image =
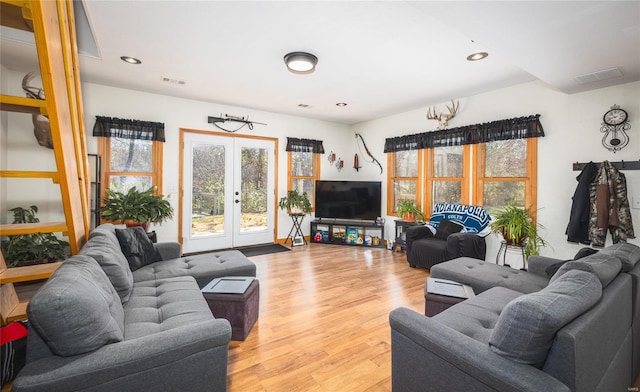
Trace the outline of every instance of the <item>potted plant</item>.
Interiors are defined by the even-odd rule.
[[[0,244],[2,251],[8,267],[22,266],[34,264],[39,264],[50,263],[66,259],[69,242],[57,238],[53,233],[36,233],[10,236],[7,240],[3,240]],[[35,204],[26,209],[21,207],[17,207],[10,209],[14,215],[14,219],[13,224],[30,223],[36,223],[40,220],[35,216],[39,209]]]
[[[528,209],[519,207],[510,204],[493,215],[493,221],[489,224],[493,231],[502,235],[508,245],[523,246],[527,258],[531,255],[538,255],[540,247],[546,245],[545,240],[538,235],[538,227],[542,228],[540,224],[535,224],[531,217]]]
[[[405,199],[400,201],[396,210],[398,215],[405,221],[412,222],[416,220],[423,220],[424,216],[422,212],[418,206],[412,201],[407,199]]]
[[[295,189],[287,191],[287,196],[281,198],[278,204],[281,210],[286,210],[290,214],[301,213],[308,214],[311,210],[311,205],[310,201],[306,192],[300,193]]]
[[[103,199],[103,206],[101,209],[101,217],[111,221],[119,221],[129,226],[142,226],[146,232],[150,222],[161,223],[173,217],[173,210],[168,199],[161,194],[155,194],[157,187],[153,186],[143,191],[141,191],[134,186],[127,191],[123,192],[113,189],[107,189],[106,192],[109,198]]]

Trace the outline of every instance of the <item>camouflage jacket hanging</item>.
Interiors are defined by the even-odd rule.
[[[604,247],[608,229],[611,234],[613,243],[624,242],[629,238],[635,238],[627,193],[626,180],[625,176],[606,160],[601,164],[595,179],[590,185],[590,209],[589,236],[594,247]]]

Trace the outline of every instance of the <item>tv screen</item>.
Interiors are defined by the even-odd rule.
[[[316,181],[315,204],[315,218],[374,220],[381,215],[381,182],[353,181],[321,181]]]

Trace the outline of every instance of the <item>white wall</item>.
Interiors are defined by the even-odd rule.
[[[579,173],[572,170],[573,162],[636,160],[640,159],[640,82],[571,95],[559,92],[542,82],[537,81],[460,99],[460,108],[456,117],[449,124],[449,128],[534,114],[539,114],[546,136],[538,140],[538,221],[546,228],[541,235],[549,242],[549,246],[541,250],[541,254],[565,259],[570,258],[584,245],[568,243],[564,234],[568,221],[572,198],[577,182],[575,178]],[[375,155],[382,154],[385,138],[428,131],[435,129],[436,121],[426,120],[426,107],[359,124],[355,126],[371,138],[370,148]],[[615,103],[628,111],[631,125],[629,146],[615,154],[605,149],[601,144],[602,135],[600,129],[603,115]],[[626,176],[630,203],[633,196],[640,198],[640,171],[623,171]],[[489,239],[487,260],[495,260],[499,241],[493,234]],[[640,237],[640,209],[631,209],[636,235]],[[385,228],[388,233],[393,233],[393,217],[389,217]],[[516,265],[517,256],[509,255],[509,261]],[[640,245],[640,238],[628,241]],[[437,106],[443,109],[444,103]]]
[[[542,254],[565,258],[571,258],[582,245],[567,243],[564,233],[568,222],[571,199],[577,183],[575,178],[579,173],[572,170],[573,161],[640,160],[640,82],[571,95],[561,93],[541,82],[531,82],[479,95],[460,98],[460,110],[449,126],[454,127],[539,113],[546,136],[539,140],[538,173],[538,219],[547,228],[541,233],[550,245],[542,250]],[[84,117],[89,152],[97,152],[97,139],[90,136],[96,115],[164,122],[167,140],[164,147],[164,193],[177,189],[179,172],[179,128],[219,131],[207,122],[207,116],[225,114],[247,116],[256,121],[267,123],[267,127],[256,125],[254,130],[243,129],[238,133],[279,138],[278,199],[286,193],[287,167],[286,136],[323,140],[326,153],[321,160],[321,179],[382,181],[386,190],[386,157],[383,151],[385,138],[433,130],[436,124],[425,117],[426,107],[350,126],[238,107],[234,107],[84,83],[83,88]],[[4,118],[0,124],[0,137],[9,128],[7,144],[2,140],[0,159],[3,169],[34,167],[33,170],[45,170],[54,163],[50,150],[38,146],[32,134],[31,116],[9,113],[6,128]],[[616,155],[602,147],[600,128],[603,114],[612,104],[618,104],[628,111],[631,121],[630,144]],[[60,194],[53,185],[54,190],[8,185],[3,191],[0,207],[6,222],[6,208],[31,202],[40,205]],[[23,74],[3,70],[2,89],[10,94],[21,95],[20,82]],[[177,218],[154,228],[164,242],[178,239]],[[640,199],[640,171],[625,171],[630,199],[634,196]],[[354,131],[362,134],[372,154],[383,164],[383,174],[374,163],[370,163],[360,143],[356,142]],[[289,216],[279,210],[277,238],[285,238],[291,226]],[[332,150],[345,161],[344,169],[339,171],[328,163],[327,156]],[[497,251],[497,239],[492,237],[489,241],[488,260],[493,260]],[[640,237],[640,209],[631,209],[636,233]],[[357,151],[363,169],[357,172],[352,168],[353,156]],[[387,217],[386,238],[393,238],[393,217]],[[172,202],[177,209],[178,196],[173,193]],[[305,234],[309,231],[308,217],[304,223]],[[628,241],[640,245],[640,238]],[[383,207],[387,196],[383,194]],[[62,219],[53,215],[50,219]]]

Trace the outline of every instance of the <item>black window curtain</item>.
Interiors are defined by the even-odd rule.
[[[93,129],[93,136],[104,137],[115,137],[131,139],[151,140],[165,142],[164,123],[124,119],[96,116],[96,122]]]
[[[299,152],[309,152],[321,154],[325,153],[323,146],[322,141],[318,140],[306,139],[302,139],[287,137],[287,142],[286,151]]]
[[[495,141],[536,137],[544,137],[544,130],[539,120],[540,114],[496,121],[491,122],[417,134],[396,137],[385,139],[384,153],[410,150],[483,143]]]

